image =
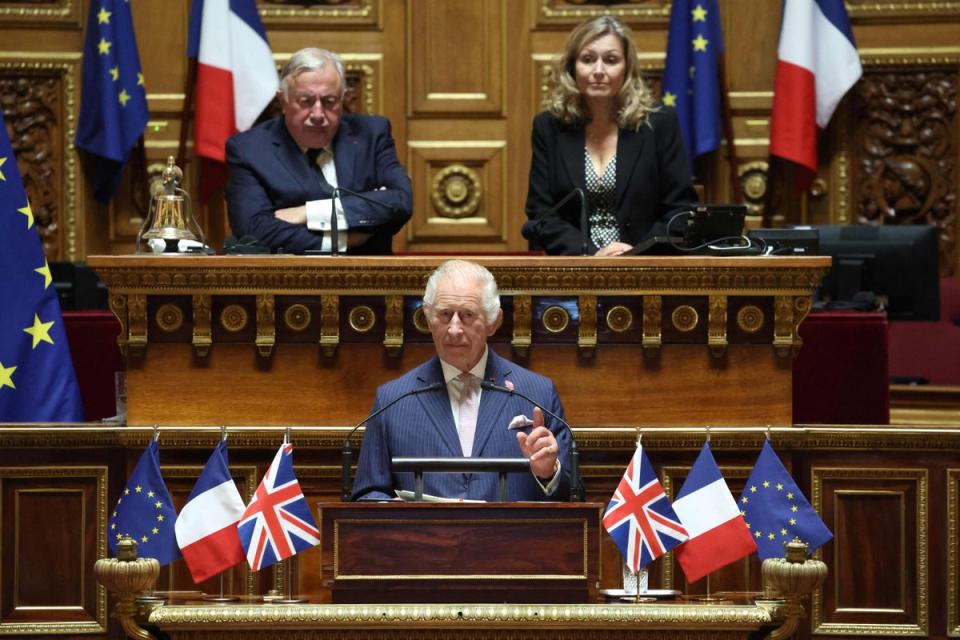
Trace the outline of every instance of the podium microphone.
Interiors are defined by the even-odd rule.
[[[351,478],[352,450],[351,439],[355,432],[362,426],[378,416],[398,402],[406,398],[423,393],[432,392],[445,388],[445,384],[441,382],[435,382],[423,387],[415,388],[400,395],[367,416],[350,430],[343,443],[342,448],[342,490],[341,497],[343,502],[350,502],[352,495]]]
[[[568,432],[571,438],[570,455],[570,471],[571,479],[570,502],[580,502],[584,500],[584,494],[579,471],[579,455],[574,435],[571,427],[567,421],[532,398],[514,389],[496,384],[490,381],[484,380],[480,382],[481,389],[504,393],[517,396],[529,402],[540,409],[549,416],[562,424]]]

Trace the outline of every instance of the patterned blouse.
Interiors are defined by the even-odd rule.
[[[620,240],[619,227],[615,212],[616,176],[616,156],[615,154],[604,170],[602,175],[598,176],[594,165],[585,147],[585,173],[588,204],[590,237],[592,242],[597,248],[601,248],[613,242]]]

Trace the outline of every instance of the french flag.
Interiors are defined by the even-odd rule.
[[[817,169],[817,134],[825,128],[841,99],[862,75],[862,68],[843,0],[785,0],[784,4],[775,80],[770,139],[770,153],[805,167],[814,175]]]
[[[257,10],[255,0],[193,0],[188,41],[188,57],[197,59],[195,122],[196,151],[199,156],[221,162],[225,162],[225,143],[233,133],[249,129],[274,97],[279,86],[278,76],[266,35]]]
[[[195,583],[199,583],[243,561],[245,556],[238,532],[237,524],[246,508],[229,471],[226,440],[222,440],[213,451],[177,519],[175,525],[176,539]]]
[[[737,505],[716,463],[707,441],[701,451],[673,504],[674,510],[685,527],[690,537],[688,541],[676,549],[675,555],[689,583],[693,583],[711,572],[757,551],[757,547]]]

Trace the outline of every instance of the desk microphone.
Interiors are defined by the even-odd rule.
[[[580,203],[580,227],[583,239],[581,252],[583,256],[589,255],[589,220],[586,196],[581,188],[575,187],[544,214],[524,223],[521,229],[522,236],[528,240],[539,240],[540,233],[543,222],[547,217],[554,214],[574,196],[578,196]]]
[[[415,388],[400,395],[367,416],[350,430],[342,445],[342,502],[350,502],[352,495],[350,472],[352,460],[352,451],[351,438],[358,429],[403,399],[423,393],[437,391],[446,387],[444,382],[435,382],[423,387]]]
[[[570,453],[570,473],[571,479],[570,502],[580,502],[584,500],[584,495],[579,472],[579,455],[574,435],[571,427],[567,421],[532,398],[514,389],[496,384],[488,380],[484,380],[479,384],[483,390],[495,391],[517,396],[529,402],[540,409],[549,416],[564,425],[571,438]]]

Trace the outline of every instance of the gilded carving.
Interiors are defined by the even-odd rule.
[[[372,330],[376,323],[376,316],[374,310],[370,307],[366,305],[357,305],[350,310],[348,317],[348,322],[351,328],[356,332],[362,334],[366,333]]]
[[[34,26],[48,26],[81,27],[81,11],[84,3],[80,0],[22,0],[15,2],[7,0],[0,8],[0,24],[17,27]]]
[[[358,24],[375,26],[379,19],[380,0],[269,0],[258,4],[258,10],[266,26],[280,28],[299,25],[342,26]]]
[[[196,294],[192,296],[193,318],[193,329],[191,341],[196,355],[201,358],[206,357],[212,344],[212,329],[211,324],[212,314],[211,295]]]
[[[256,336],[255,343],[259,353],[263,357],[270,357],[275,344],[276,336],[275,296],[270,294],[257,294],[256,299],[257,319]]]
[[[457,163],[447,166],[435,174],[432,180],[431,193],[431,201],[436,211],[443,217],[457,219],[475,216],[483,193],[480,179],[476,172],[463,164]]]
[[[530,347],[532,342],[532,333],[531,329],[532,317],[532,300],[530,295],[515,295],[513,298],[513,334],[511,340],[511,345],[515,353],[520,357],[525,358],[528,356]]]
[[[230,304],[222,309],[220,316],[220,323],[223,329],[231,333],[236,333],[242,331],[247,325],[249,321],[249,315],[244,307],[239,304]]]
[[[184,320],[184,314],[178,305],[170,303],[160,306],[156,313],[155,318],[156,323],[159,329],[167,333],[174,333],[182,327]]]
[[[339,331],[339,296],[335,294],[323,294],[321,297],[321,320],[320,343],[322,353],[327,357],[333,357],[340,340]]]
[[[631,310],[625,306],[621,305],[617,305],[610,308],[606,315],[606,322],[608,327],[613,331],[617,333],[625,332],[631,329],[633,325],[633,314]]]
[[[40,237],[48,260],[76,260],[82,257],[79,239],[81,224],[78,218],[77,193],[77,156],[72,147],[75,131],[74,115],[76,108],[79,53],[70,55],[2,52],[0,56],[0,94],[3,98],[4,117]],[[0,17],[4,16],[4,8],[0,7]]]
[[[129,354],[136,356],[142,355],[147,344],[148,338],[147,305],[145,294],[131,294],[127,296],[127,314],[129,325],[129,332],[127,345]]]
[[[309,309],[306,305],[297,303],[289,306],[284,313],[284,322],[286,327],[295,332],[301,332],[308,327],[312,319],[312,315]]]
[[[762,328],[764,321],[764,314],[762,310],[755,305],[745,305],[738,310],[736,320],[739,329],[745,333],[750,334],[756,333]]]
[[[918,70],[915,65],[897,70],[867,71],[855,89],[856,111],[865,115],[856,130],[855,145],[862,150],[859,165],[854,175],[854,185],[857,201],[857,222],[863,224],[930,224],[942,229],[941,266],[944,272],[949,272],[956,249],[956,216],[957,186],[960,175],[956,160],[958,151],[956,142],[960,125],[957,118],[957,91],[958,75],[955,68],[947,70]]]
[[[693,307],[689,305],[678,305],[671,314],[671,322],[674,328],[681,332],[689,332],[695,329],[699,322],[699,315]]]
[[[665,19],[669,17],[671,3],[667,0],[540,0],[539,17],[541,22],[572,22],[600,16],[606,14],[615,15],[621,18],[638,18],[652,21]]]
[[[423,306],[419,306],[413,314],[413,325],[418,332],[425,335],[429,335],[430,331],[425,312]]]
[[[662,296],[656,295],[643,295],[643,326],[642,345],[645,354],[658,352],[662,343]]]
[[[385,333],[384,342],[388,355],[393,356],[398,356],[403,345],[404,336],[403,325],[403,295],[388,295],[384,297],[385,307]]]
[[[728,301],[726,296],[720,295],[709,295],[708,322],[708,345],[713,355],[718,357],[723,355],[728,345],[726,326],[727,328],[727,311]]]
[[[960,498],[960,469],[947,469],[947,574],[947,608],[948,612],[947,629],[948,635],[952,637],[960,637],[960,590],[960,571],[958,571],[958,562],[960,562],[960,508],[957,503]]]
[[[742,188],[749,216],[763,216],[768,186],[768,161],[752,161],[740,164],[737,172]]]
[[[126,296],[114,293],[111,290],[108,294],[108,302],[110,309],[118,320],[120,324],[120,331],[117,340],[118,346],[122,354],[126,357],[128,343],[129,327]]]
[[[774,334],[773,345],[779,357],[789,357],[795,339],[799,341],[799,336],[794,336],[794,305],[792,296],[777,295],[774,299]]]
[[[542,325],[547,332],[554,334],[558,334],[562,332],[569,326],[570,318],[569,314],[564,307],[557,305],[552,305],[543,311],[541,318]]]
[[[597,330],[597,295],[580,295],[578,299],[579,321],[577,347],[578,345],[578,353],[583,357],[592,357],[598,341]]]

